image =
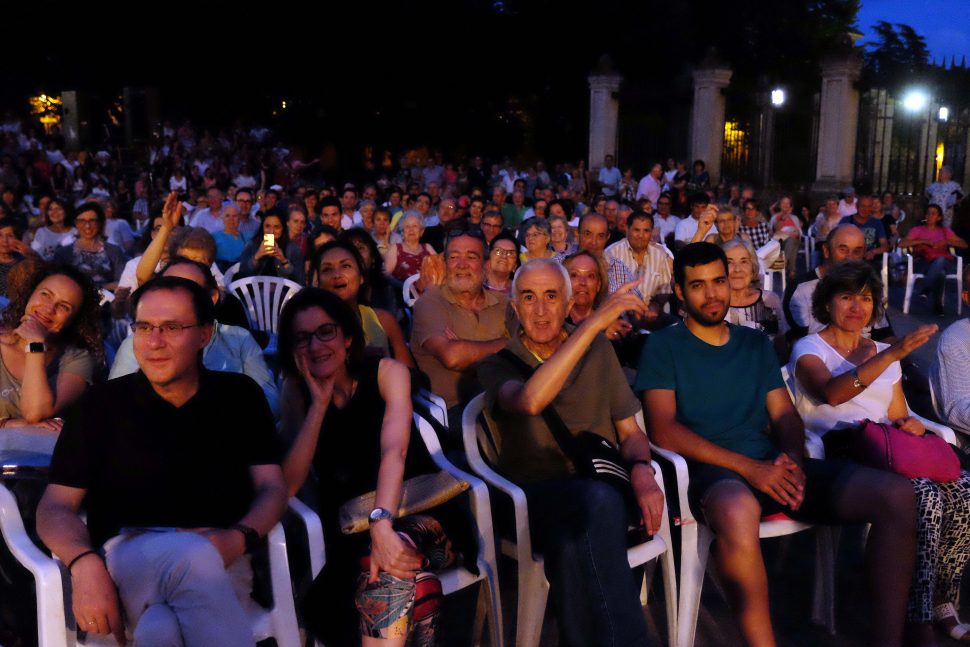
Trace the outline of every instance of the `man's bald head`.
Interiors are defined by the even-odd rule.
[[[865,253],[865,237],[860,228],[853,224],[842,224],[832,230],[823,248],[823,254],[827,265],[848,260],[862,260]]]

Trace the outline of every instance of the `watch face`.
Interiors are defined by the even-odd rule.
[[[376,508],[369,514],[369,521],[374,522],[384,519],[389,519],[393,516],[390,512],[382,508]]]

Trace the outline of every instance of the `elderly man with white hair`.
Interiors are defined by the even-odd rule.
[[[654,477],[647,437],[634,418],[640,407],[603,332],[624,311],[645,312],[645,302],[630,291],[634,284],[626,284],[575,329],[564,322],[572,304],[571,283],[564,267],[552,259],[536,259],[521,267],[513,281],[513,305],[520,323],[506,350],[482,360],[477,373],[486,394],[486,414],[499,439],[498,470],[525,489],[534,541],[543,554],[555,613],[565,645],[609,644],[642,646],[648,644],[646,626],[635,583],[626,558],[626,531],[632,517],[625,500],[631,493],[648,532],[658,532],[665,501]],[[561,421],[562,430],[574,438],[587,431],[617,449],[630,470],[632,491],[624,492],[610,484],[576,475],[576,466],[557,441],[542,412],[549,408]]]

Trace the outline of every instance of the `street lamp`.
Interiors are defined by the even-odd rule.
[[[917,89],[911,89],[903,96],[903,105],[906,110],[913,112],[919,112],[925,108],[929,101],[929,97],[924,91]]]
[[[780,88],[777,88],[771,91],[770,99],[773,106],[778,107],[782,106],[785,102],[786,98],[784,90]]]

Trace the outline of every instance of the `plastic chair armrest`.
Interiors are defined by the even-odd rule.
[[[322,525],[318,515],[308,506],[296,497],[289,497],[289,508],[303,524],[306,530],[310,562],[311,574],[315,578],[322,569],[326,561],[325,546]]]

